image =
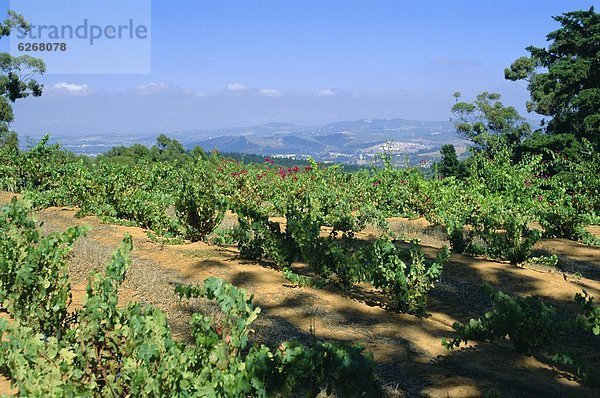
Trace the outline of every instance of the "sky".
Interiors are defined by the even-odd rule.
[[[400,118],[418,120],[449,120],[454,91],[461,91],[467,101],[484,90],[503,94],[503,102],[523,111],[528,95],[525,82],[504,81],[503,70],[515,59],[526,54],[527,45],[545,46],[545,35],[559,26],[551,17],[567,11],[600,6],[597,1],[508,1],[386,1],[336,1],[246,0],[242,1],[150,0],[140,17],[149,20],[149,47],[130,51],[129,56],[115,65],[136,65],[147,51],[148,68],[138,68],[140,73],[57,74],[50,64],[47,74],[37,79],[46,86],[42,98],[29,98],[15,102],[15,121],[11,128],[23,134],[81,134],[114,133],[155,134],[189,130],[254,125],[272,122],[319,125],[337,121],[379,118]],[[115,15],[137,14],[130,8],[93,9],[90,2],[77,1],[69,5],[76,15],[108,21]],[[98,46],[92,59],[97,66],[103,60],[113,61],[111,51]],[[67,61],[76,67],[88,56]],[[11,7],[19,11],[19,1],[11,1]],[[27,8],[22,6],[22,13],[27,18]]]

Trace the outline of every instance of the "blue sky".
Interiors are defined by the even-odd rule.
[[[311,124],[366,118],[399,118],[430,120],[448,120],[453,91],[460,90],[467,99],[484,90],[500,92],[506,102],[523,110],[528,94],[523,83],[506,82],[502,70],[525,52],[526,45],[545,45],[545,35],[559,26],[550,16],[599,4],[593,1],[310,1],[171,1],[153,0],[152,4],[151,47],[152,73],[136,75],[58,75],[50,73],[40,79],[45,84],[46,92],[42,98],[23,100],[16,104],[14,129],[27,134],[39,133],[78,134],[105,132],[151,134],[163,132],[258,124],[274,121]],[[75,7],[86,7],[80,0]]]

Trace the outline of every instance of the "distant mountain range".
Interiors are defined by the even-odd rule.
[[[401,119],[374,119],[372,120],[344,121],[321,126],[307,126],[279,123],[271,123],[258,126],[226,128],[211,130],[196,130],[172,132],[167,135],[178,140],[187,148],[192,148],[198,145],[209,151],[216,149],[221,152],[237,152],[286,157],[305,158],[309,156],[317,160],[356,164],[366,163],[383,151],[402,157],[407,155],[414,160],[428,160],[438,156],[440,146],[447,143],[455,144],[460,153],[467,143],[459,137],[450,121],[417,121]],[[140,136],[110,133],[98,135],[62,136],[53,136],[51,140],[60,142],[64,148],[80,154],[94,155],[105,152],[113,146],[139,143],[150,146],[155,143],[156,136]]]

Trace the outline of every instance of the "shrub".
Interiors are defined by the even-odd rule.
[[[194,314],[191,320],[193,344],[174,342],[164,313],[155,307],[131,303],[125,308],[118,307],[118,290],[125,277],[132,245],[131,237],[126,237],[103,273],[93,272],[87,285],[83,308],[70,313],[66,311],[70,293],[66,272],[65,252],[76,237],[75,229],[65,234],[41,238],[26,204],[14,201],[0,214],[0,227],[14,245],[1,244],[2,276],[0,291],[13,319],[10,323],[0,318],[0,369],[23,396],[212,396],[217,397],[290,395],[299,391],[314,395],[322,390],[347,396],[378,396],[381,392],[374,375],[374,367],[371,355],[365,355],[361,347],[344,343],[314,342],[307,346],[296,343],[282,343],[275,352],[264,346],[254,346],[250,342],[251,325],[261,311],[253,306],[251,294],[219,279],[209,278],[201,285],[176,287],[181,298],[202,297],[217,302],[222,313],[220,324],[203,314]],[[50,276],[37,269],[45,278],[20,278],[21,274],[30,275],[31,263],[52,269]],[[60,316],[47,317],[55,312]],[[17,303],[25,309],[15,307]]]
[[[435,285],[442,273],[443,265],[447,260],[449,253],[445,248],[439,253],[436,261],[428,264],[416,245],[414,243],[407,260],[405,254],[401,252],[386,235],[377,240],[367,254],[366,260],[371,270],[371,276],[374,286],[383,290],[392,300],[396,309],[419,315],[424,314],[428,300],[428,293]]]
[[[554,307],[546,304],[537,296],[519,297],[512,297],[487,285],[483,288],[491,297],[493,305],[492,309],[479,319],[472,319],[466,324],[454,323],[453,328],[456,332],[456,337],[449,341],[443,340],[442,344],[449,349],[459,347],[462,342],[466,343],[471,340],[480,340],[493,341],[508,338],[518,351],[530,353],[535,349],[552,347],[556,343],[560,329],[556,319]]]

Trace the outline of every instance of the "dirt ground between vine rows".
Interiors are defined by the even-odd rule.
[[[180,304],[173,292],[175,284],[200,282],[210,276],[220,277],[254,293],[254,303],[263,309],[255,327],[254,341],[274,346],[284,339],[296,339],[307,342],[314,338],[360,342],[374,355],[380,378],[390,396],[412,396],[449,397],[479,396],[496,388],[504,396],[600,396],[600,391],[583,388],[574,379],[569,369],[558,369],[544,356],[526,356],[515,352],[509,343],[473,344],[461,350],[448,351],[441,346],[440,339],[451,337],[451,324],[481,315],[488,307],[488,301],[479,288],[486,281],[508,293],[524,295],[537,294],[558,307],[562,317],[572,315],[574,294],[584,288],[595,297],[600,297],[600,248],[560,239],[542,240],[537,247],[540,253],[553,253],[559,256],[563,270],[540,267],[521,268],[507,264],[453,254],[438,285],[432,292],[427,318],[395,313],[381,307],[382,297],[368,285],[360,285],[348,293],[331,286],[321,290],[295,287],[267,265],[238,258],[235,248],[196,243],[170,246],[151,242],[143,229],[103,224],[95,217],[75,218],[75,210],[67,208],[50,208],[37,213],[45,231],[60,231],[69,226],[87,224],[92,230],[76,244],[69,270],[72,282],[74,307],[82,304],[87,276],[92,269],[102,269],[126,232],[134,238],[133,262],[120,295],[122,303],[134,300],[155,305],[166,311],[174,336],[183,340],[188,336],[187,321],[192,311],[212,311],[205,303]],[[444,234],[432,228],[423,220],[390,219],[391,228],[407,238],[420,238],[425,254],[433,256],[444,243]],[[574,349],[600,361],[600,344],[597,339],[589,338]],[[9,383],[4,378],[0,382],[0,393],[9,393]],[[8,202],[12,194],[0,193],[0,203]],[[378,233],[373,228],[361,236]],[[600,232],[596,226],[592,233]]]

